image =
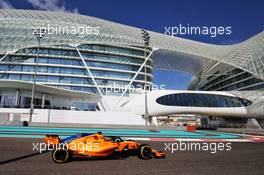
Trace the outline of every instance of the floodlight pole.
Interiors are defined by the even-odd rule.
[[[145,86],[144,86],[145,102],[145,124],[148,125],[149,123],[149,119],[148,104],[147,89],[148,91],[147,84],[147,66],[146,68],[147,62],[144,66],[144,72],[145,76],[144,74],[145,83],[144,81]],[[147,57],[147,47],[149,46],[149,42],[150,38],[149,34],[146,30],[142,29],[141,31],[142,37],[144,41],[144,56],[146,60]]]
[[[147,70],[146,65],[144,66],[145,78],[144,76],[145,82],[145,86],[144,90],[145,94],[145,111],[146,125],[148,125],[149,121],[148,105],[147,100],[148,100],[147,95],[147,89],[148,91],[147,86]],[[144,56],[146,59],[147,55],[146,48],[145,46],[144,52]]]
[[[35,89],[37,74],[38,65],[38,61],[40,46],[40,40],[41,40],[44,35],[45,37],[45,31],[40,29],[37,30],[33,32],[33,33],[36,38],[37,38],[38,42],[37,57],[35,59],[34,73],[33,82],[32,89],[31,100],[30,111],[30,115],[29,122],[32,122],[32,116],[34,112],[34,99]]]

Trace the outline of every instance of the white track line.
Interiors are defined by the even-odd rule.
[[[124,139],[130,140],[147,141],[159,141],[170,142],[174,141],[174,142],[178,141],[185,142],[264,142],[264,139],[262,138],[253,138],[237,139],[196,139],[180,138],[150,138],[132,137],[128,137]]]

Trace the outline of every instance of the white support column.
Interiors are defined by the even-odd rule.
[[[129,84],[128,84],[123,92],[120,97],[118,101],[115,106],[115,109],[121,101],[124,95],[127,91],[128,89],[134,81],[135,80],[137,76],[145,65],[153,53],[155,51],[159,49],[157,48],[153,48],[149,55],[147,56],[145,60],[140,67],[134,76],[131,80]]]
[[[82,61],[82,62],[84,65],[88,73],[94,84],[96,88],[99,93],[99,94],[102,98],[102,106],[106,112],[108,108],[108,106],[99,87],[95,79],[94,78],[94,77],[91,72],[87,64],[81,54],[77,46],[75,46],[76,49]]]
[[[0,60],[1,63],[9,53],[7,52]]]
[[[259,123],[256,119],[257,118],[248,118],[247,121],[247,127],[257,129],[262,129]]]
[[[158,121],[156,116],[152,116],[151,119],[151,125],[156,126],[158,126]]]
[[[41,108],[44,109],[45,105],[45,100],[46,94],[44,92],[42,95],[42,101]]]
[[[19,89],[16,90],[15,103],[15,107],[18,107],[19,103]]]

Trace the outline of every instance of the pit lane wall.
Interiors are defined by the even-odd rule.
[[[141,115],[132,114],[127,112],[108,112],[88,111],[84,111],[62,110],[39,109],[35,109],[32,118],[32,122],[47,123],[66,123],[89,124],[106,124],[129,125],[145,125],[145,121]],[[0,108],[0,124],[6,124],[14,122],[25,121],[29,121],[29,109],[4,108]]]

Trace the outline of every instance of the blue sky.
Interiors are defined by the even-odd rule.
[[[264,30],[264,1],[258,0],[183,0],[185,1],[179,0],[0,0],[0,8],[6,8],[29,9],[49,10],[58,11],[58,10],[82,14],[101,18],[116,22],[163,33],[165,32],[164,27],[167,26],[178,26],[179,24],[195,26],[232,26],[232,34],[227,36],[221,36],[213,38],[208,36],[200,35],[187,35],[179,36],[198,41],[214,44],[232,44],[240,42]],[[166,84],[166,89],[185,89],[191,77],[190,75],[179,72],[155,71],[154,74],[156,84]]]

